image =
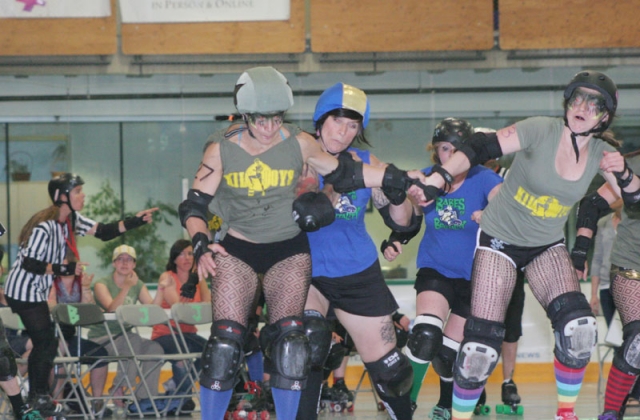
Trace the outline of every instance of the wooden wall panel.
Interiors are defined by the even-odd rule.
[[[111,0],[111,8],[112,12],[111,16],[104,18],[81,18],[57,19],[53,18],[39,19],[0,19],[0,56],[50,56],[73,55],[114,55],[117,51],[117,27],[116,18],[117,10],[115,0]]]
[[[432,51],[469,50],[490,50],[493,46],[493,0],[404,0],[400,1],[378,0],[311,0],[311,51],[318,53]]]
[[[301,53],[305,51],[305,10],[304,0],[291,0],[291,15],[289,21],[266,21],[244,22],[133,24],[123,24],[121,29],[122,35],[122,53],[129,55],[163,55],[186,54],[251,54],[274,53]]]
[[[640,47],[640,25],[638,25],[638,15],[640,11],[640,0],[607,0],[596,2],[589,0],[499,0],[500,47],[504,50],[559,49],[588,48],[611,48]]]

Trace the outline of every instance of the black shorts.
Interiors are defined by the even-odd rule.
[[[312,285],[326,298],[333,307],[355,315],[371,317],[390,315],[399,308],[395,298],[386,284],[378,260],[374,264],[362,272],[347,276],[335,278],[320,276],[312,278]]]
[[[505,327],[506,329],[504,341],[510,343],[517,342],[522,335],[522,318],[525,298],[524,283],[525,277],[522,270],[517,270],[516,284],[506,312],[505,323]]]
[[[253,243],[227,235],[220,243],[229,254],[241,260],[251,267],[258,274],[265,274],[274,265],[294,255],[301,254],[310,254],[310,249],[306,233],[302,232],[293,238],[279,242],[269,243]]]
[[[424,291],[434,291],[439,293],[444,296],[448,303],[452,313],[467,319],[470,314],[471,290],[471,282],[462,278],[449,278],[443,275],[436,270],[429,268],[420,268],[418,271],[414,288],[418,294]]]
[[[548,249],[561,244],[564,246],[564,239],[555,242],[547,245],[532,247],[528,247],[512,245],[493,237],[480,230],[479,235],[478,247],[494,251],[502,255],[511,261],[518,270],[523,268],[534,259]]]

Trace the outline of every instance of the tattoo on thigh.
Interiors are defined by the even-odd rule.
[[[380,331],[381,337],[384,343],[394,343],[396,340],[395,334],[395,330],[394,326],[392,322],[383,321]]]

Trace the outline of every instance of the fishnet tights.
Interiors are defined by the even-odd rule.
[[[508,259],[497,253],[492,251],[477,248],[472,271],[472,275],[471,314],[475,317],[487,320],[499,322],[503,322],[505,317],[507,308],[516,283],[516,270],[513,265]]]
[[[565,246],[555,246],[546,250],[527,265],[525,269],[525,276],[528,281],[533,294],[546,311],[549,303],[562,294],[575,291],[580,292],[579,281],[568,252]]]
[[[231,255],[225,256],[217,253],[216,258],[217,271],[211,285],[212,297],[212,305],[214,320],[232,320],[241,324],[247,326],[250,313],[255,309],[254,302],[259,290],[260,282],[258,276],[252,268],[241,260]],[[309,254],[298,254],[281,261],[268,270],[263,279],[263,287],[268,308],[269,321],[273,322],[288,316],[302,316],[303,311],[307,296],[311,275],[311,260]]]
[[[640,320],[640,281],[627,278],[618,273],[614,278],[611,284],[611,290],[614,300],[615,305],[619,312],[622,324],[626,325],[631,322]]]

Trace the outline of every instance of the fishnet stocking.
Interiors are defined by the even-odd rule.
[[[533,294],[546,311],[550,302],[559,296],[568,292],[580,292],[579,281],[568,252],[565,246],[555,246],[546,250],[526,266],[525,271],[525,276],[528,280]]]
[[[516,280],[516,270],[510,261],[498,253],[482,249],[477,249],[472,271],[472,275],[471,314],[475,317],[487,320],[499,322],[503,322],[506,314],[506,310],[515,286]]]
[[[215,260],[217,267],[216,275],[212,280],[211,284],[213,317],[214,321],[221,320],[231,320],[247,326],[249,314],[253,310],[254,298],[258,289],[258,277],[252,268],[241,260],[231,255],[225,256],[216,253]]]
[[[613,295],[615,305],[619,312],[622,324],[626,326],[629,322],[640,320],[640,281],[633,279],[629,279],[617,273],[611,284],[611,291]]]
[[[263,288],[268,310],[269,323],[273,323],[283,318],[290,316],[302,316],[307,297],[311,279],[311,258],[308,253],[294,255],[274,265],[267,272],[263,280]]]

